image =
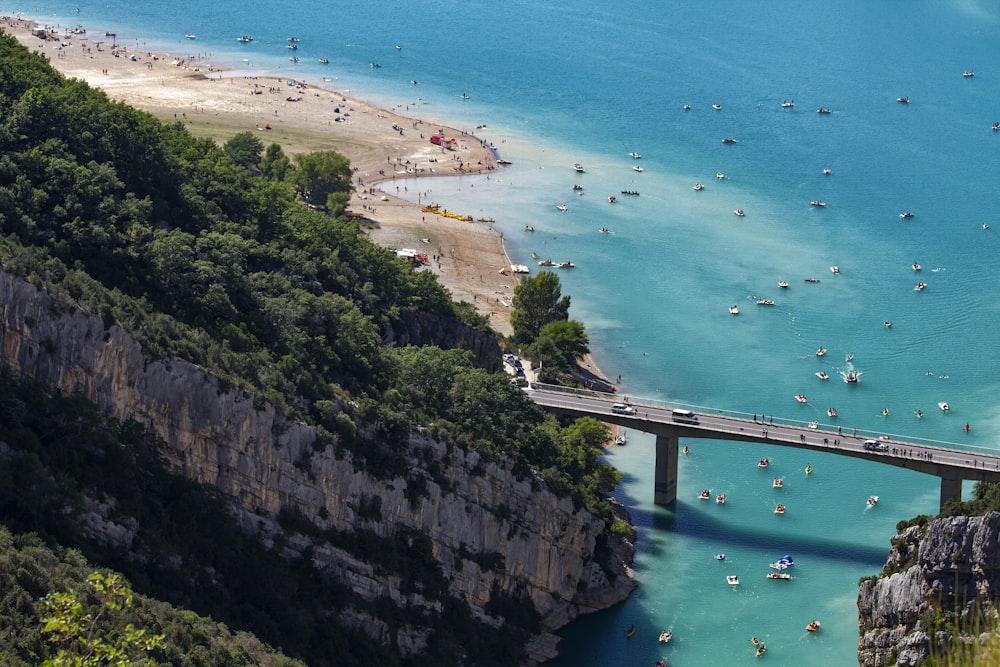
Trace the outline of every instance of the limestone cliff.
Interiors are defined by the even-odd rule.
[[[957,622],[969,621],[974,628],[976,614],[995,615],[1000,597],[1000,513],[990,513],[984,516],[958,516],[933,520],[924,526],[911,526],[896,535],[883,573],[880,577],[861,581],[858,601],[860,633],[858,656],[862,666],[915,665],[925,658],[932,643],[947,643]]]
[[[425,490],[415,503],[406,494],[407,480],[378,480],[355,468],[350,455],[337,457],[333,447],[315,448],[316,434],[308,425],[292,421],[255,396],[227,386],[194,365],[178,359],[157,360],[150,357],[126,332],[79,308],[56,300],[22,279],[0,271],[0,340],[4,363],[22,376],[71,392],[81,392],[111,416],[148,425],[168,443],[172,466],[185,477],[216,487],[229,498],[244,528],[271,543],[281,532],[278,513],[295,512],[321,528],[345,531],[364,528],[384,537],[408,530],[426,534],[451,594],[466,601],[487,623],[501,624],[484,610],[494,591],[528,595],[543,618],[545,630],[558,628],[582,613],[604,608],[625,598],[635,586],[627,571],[633,548],[626,540],[615,544],[611,565],[600,566],[594,558],[605,523],[550,492],[540,479],[514,474],[512,462],[484,459],[477,453],[449,448],[421,434],[412,434],[407,453],[409,478],[424,478]],[[283,537],[282,543],[301,553],[308,546],[316,564],[334,574],[362,599],[391,599],[399,606],[433,606],[389,577],[330,544],[300,535]],[[427,628],[412,628],[391,639],[403,654],[421,651]],[[379,620],[343,609],[340,617],[382,639]],[[536,638],[530,648],[535,659],[551,658],[554,641],[549,635]]]

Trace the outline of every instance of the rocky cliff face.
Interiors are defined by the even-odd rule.
[[[148,425],[168,443],[173,466],[184,476],[219,489],[229,498],[245,529],[270,542],[281,532],[277,519],[279,512],[293,510],[323,528],[346,530],[364,528],[386,537],[406,528],[427,534],[452,594],[465,600],[488,622],[500,624],[483,610],[494,589],[512,594],[526,592],[544,618],[546,630],[558,628],[582,613],[604,608],[625,598],[635,586],[626,569],[632,554],[631,543],[618,543],[611,575],[593,560],[603,522],[549,492],[539,480],[518,478],[507,461],[483,461],[477,453],[451,449],[415,433],[408,450],[410,474],[425,477],[427,491],[415,505],[405,496],[406,480],[379,480],[355,469],[349,456],[338,460],[331,448],[319,452],[312,446],[317,436],[309,426],[289,420],[270,405],[241,390],[232,390],[194,365],[178,359],[155,360],[146,355],[139,344],[117,326],[106,328],[101,318],[58,302],[22,279],[0,272],[0,341],[4,363],[24,377],[87,396],[111,416]],[[311,548],[316,564],[329,570],[363,598],[390,598],[401,606],[424,604],[418,597],[402,591],[399,582],[334,547],[297,537],[290,548]],[[419,627],[398,637],[400,652],[419,652],[425,633]],[[552,656],[553,636],[539,637],[531,646],[537,660]],[[483,568],[481,554],[502,556],[500,567]],[[354,621],[378,634],[378,619],[358,618]],[[380,512],[358,512],[378,497]],[[443,474],[447,488],[434,483]]]
[[[926,526],[912,526],[895,536],[885,570],[892,573],[861,582],[858,601],[860,633],[858,654],[860,664],[866,667],[894,664],[915,665],[927,657],[930,644],[948,642],[953,624],[947,622],[943,628],[934,619],[942,618],[942,612],[954,611],[957,619],[968,619],[978,614],[994,612],[1000,604],[1000,513],[990,513],[984,516],[970,517],[958,516],[933,520]]]

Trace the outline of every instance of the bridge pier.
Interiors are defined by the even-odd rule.
[[[678,450],[679,438],[676,436],[658,435],[656,436],[655,447],[654,503],[660,505],[668,505],[676,501],[677,494],[678,464]]]
[[[941,477],[939,509],[943,509],[946,502],[951,499],[961,500],[962,488],[963,479],[958,478]]]

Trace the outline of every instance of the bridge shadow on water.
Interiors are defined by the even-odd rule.
[[[810,556],[857,565],[872,566],[874,575],[884,565],[890,548],[888,533],[882,546],[872,546],[847,542],[842,539],[827,539],[814,535],[798,534],[788,530],[778,530],[780,522],[772,529],[762,523],[736,525],[721,521],[698,509],[707,504],[705,500],[692,503],[677,501],[668,506],[650,506],[647,502],[641,503],[622,489],[635,487],[636,478],[623,472],[623,480],[613,496],[627,508],[639,533],[637,549],[657,558],[664,549],[663,540],[675,535],[713,543],[724,542],[728,550],[737,550],[742,547],[774,554],[775,559],[785,554],[791,554],[798,560]],[[643,531],[650,531],[644,543]]]

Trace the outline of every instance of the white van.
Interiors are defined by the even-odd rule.
[[[671,414],[672,416],[672,420],[677,423],[692,424],[700,424],[697,415],[693,412],[689,410],[679,409],[673,409]]]

